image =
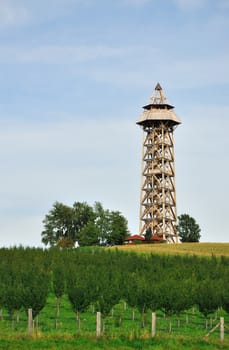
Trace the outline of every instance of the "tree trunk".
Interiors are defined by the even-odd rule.
[[[126,307],[126,302],[124,300],[123,306],[123,310],[126,311],[127,305]]]
[[[169,322],[168,320],[169,324],[169,333],[173,332],[172,331],[172,324],[171,317],[169,317]]]
[[[38,314],[35,319],[36,326],[34,327],[38,328],[39,323],[39,319]]]
[[[56,299],[56,317],[59,317],[60,315],[60,309],[61,299],[62,298],[58,297]]]
[[[142,312],[142,328],[146,327],[145,326],[145,314],[146,313]]]
[[[180,318],[178,318],[177,321],[177,327],[180,328],[180,324],[181,324]]]
[[[186,324],[190,323],[189,322],[189,319],[187,311],[186,313]]]
[[[79,331],[81,328],[80,316],[80,312],[78,310],[77,312],[76,318],[77,320],[77,327]]]
[[[3,311],[4,310],[0,309],[0,318],[2,322],[3,320]]]
[[[14,317],[12,317],[12,321],[11,326],[12,331],[14,331]]]
[[[132,321],[136,320],[135,319],[135,310],[133,306],[132,311]]]
[[[205,322],[205,329],[208,329],[208,319],[206,317]]]

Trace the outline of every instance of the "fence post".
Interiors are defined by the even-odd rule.
[[[155,337],[156,333],[156,313],[154,312],[152,312],[152,331],[151,336],[154,337]]]
[[[98,338],[101,334],[101,312],[97,312],[96,317],[96,335]]]
[[[223,341],[224,339],[224,317],[220,317],[220,340]]]
[[[32,310],[30,307],[28,310],[28,334],[31,335],[32,335],[33,331],[33,321]]]

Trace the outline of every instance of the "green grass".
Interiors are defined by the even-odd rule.
[[[95,335],[96,321],[96,316],[91,306],[86,312],[81,315],[81,330],[77,331],[75,314],[72,311],[68,299],[64,296],[58,320],[58,329],[55,328],[55,296],[50,293],[47,304],[39,316],[38,327],[31,338],[27,336],[27,318],[24,312],[20,313],[19,322],[15,321],[15,331],[11,330],[11,323],[5,311],[3,315],[4,319],[0,323],[0,349],[40,349],[81,349],[85,350],[90,349],[119,349],[123,350],[128,349],[152,349],[156,350],[191,349],[229,349],[229,332],[225,331],[225,339],[223,343],[219,340],[219,330],[216,331],[207,338],[204,337],[206,333],[204,317],[196,310],[189,310],[188,315],[189,323],[186,323],[186,315],[182,313],[180,327],[177,326],[177,316],[172,317],[172,333],[168,334],[168,321],[161,312],[157,312],[157,336],[151,340],[151,316],[149,311],[147,315],[147,320],[145,328],[141,328],[141,317],[137,310],[135,312],[135,320],[131,321],[131,309],[127,307],[126,311],[123,302],[114,307],[113,314],[105,319],[105,331],[101,339],[97,339]],[[219,316],[225,316],[225,325],[229,325],[229,315],[220,310],[217,316],[217,320],[213,321],[213,326],[219,322]],[[118,323],[121,315],[121,325]]]
[[[163,337],[152,339],[143,339],[131,340],[123,338],[109,339],[93,339],[81,337],[77,339],[70,339],[66,340],[62,339],[23,339],[19,340],[15,339],[0,339],[0,349],[9,350],[17,349],[18,350],[32,350],[37,349],[41,350],[48,349],[57,349],[70,350],[74,349],[89,350],[97,350],[101,349],[112,350],[130,350],[128,349],[145,350],[196,350],[205,349],[209,350],[228,349],[228,343],[221,343],[214,341],[210,342],[202,339],[185,338]]]
[[[229,256],[229,243],[184,243],[180,244],[148,244],[126,245],[109,248],[110,249],[117,249],[125,251],[130,251],[138,253],[147,254],[153,253],[158,254],[176,254],[206,256]]]

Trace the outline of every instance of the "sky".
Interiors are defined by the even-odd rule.
[[[136,123],[143,106],[147,104],[157,82],[161,84],[165,94],[182,122],[175,131],[175,156],[178,215],[186,213],[195,218],[201,229],[201,242],[229,242],[228,215],[229,188],[227,181],[229,170],[228,139],[229,119],[229,0],[115,0],[0,0],[0,238],[0,247],[17,245],[32,246],[41,246],[42,221],[56,200],[70,206],[76,201],[101,202],[106,209],[119,210],[127,218],[131,234],[138,234],[139,220],[139,206],[141,175],[142,130]]]

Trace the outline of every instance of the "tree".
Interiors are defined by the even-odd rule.
[[[224,279],[224,286],[222,288],[223,292],[222,299],[222,306],[225,311],[229,314],[229,280],[225,281]]]
[[[95,218],[96,217],[92,206],[91,206],[85,202],[75,202],[73,205],[73,224],[75,232],[76,238],[77,236],[77,235],[82,229],[84,227],[90,222],[94,222]]]
[[[59,317],[61,299],[65,291],[65,267],[63,263],[59,262],[55,262],[55,264],[53,268],[53,281],[52,279],[53,285],[53,290],[56,297],[56,316]]]
[[[221,297],[218,284],[218,281],[213,281],[209,279],[207,279],[200,282],[196,289],[196,302],[199,307],[199,311],[205,316],[206,322],[206,329],[207,327],[207,319],[208,315],[213,314],[217,309],[217,308],[221,306]]]
[[[132,320],[134,320],[135,316],[134,310],[137,305],[138,298],[138,294],[137,287],[138,286],[137,281],[137,276],[136,272],[130,272],[132,273],[128,273],[125,279],[125,284],[126,286],[123,293],[124,294],[124,298],[132,309]]]
[[[22,276],[23,281],[22,296],[22,301],[26,314],[29,308],[33,309],[32,310],[33,320],[37,316],[44,307],[45,306],[49,290],[50,282],[50,277],[49,272],[44,270],[41,266],[33,264],[23,272],[23,278]]]
[[[42,241],[45,245],[50,244],[50,246],[54,246],[63,239],[72,239],[75,243],[76,239],[75,229],[73,223],[73,209],[70,207],[63,204],[59,202],[55,202],[53,207],[45,217],[43,221],[44,229],[41,234],[42,236]]]
[[[107,235],[107,242],[110,244],[118,245],[122,245],[124,243],[124,239],[128,236],[128,223],[125,217],[118,211],[111,211],[109,218],[110,220],[109,231]]]
[[[45,217],[43,221],[44,225],[44,229],[42,232],[42,241],[45,245],[50,244],[50,246],[70,247],[73,246],[78,239],[78,235],[82,228],[87,225],[89,221],[94,221],[95,215],[92,207],[85,202],[75,202],[72,208],[59,202],[55,202],[53,207]]]
[[[4,296],[4,305],[6,308],[9,314],[11,320],[12,326],[12,330],[14,330],[14,322],[15,312],[20,310],[22,306],[22,292],[21,294],[22,287],[21,280],[20,276],[16,270],[11,267],[8,271],[7,278],[5,286],[3,284]]]
[[[145,238],[145,241],[150,242],[152,238],[152,231],[151,227],[148,227],[145,232],[145,236],[144,234]]]
[[[177,228],[178,230],[178,234],[182,242],[199,242],[199,240],[201,236],[200,234],[201,230],[199,226],[196,222],[194,218],[191,217],[187,214],[183,214],[179,216],[178,217],[178,224]]]
[[[80,318],[80,314],[86,310],[90,304],[92,300],[90,289],[91,289],[91,276],[88,272],[84,267],[78,267],[76,271],[74,264],[72,265],[68,271],[67,280],[67,294],[73,310],[76,314],[78,323],[78,330],[80,330],[81,325]]]
[[[44,225],[44,229],[42,232],[42,242],[47,245],[48,244],[52,247],[57,246],[63,248],[69,248],[75,245],[76,241],[85,246],[99,244],[99,242],[114,244],[123,244],[125,238],[128,234],[127,219],[118,211],[110,211],[103,208],[101,203],[96,202],[93,207],[84,202],[75,202],[72,207],[67,206],[59,202],[55,202],[53,207],[45,217],[43,221]]]
[[[78,235],[78,241],[80,246],[87,246],[98,245],[99,241],[99,230],[95,223],[91,221],[89,221],[81,230]]]
[[[106,243],[107,241],[108,234],[110,229],[110,212],[108,209],[104,209],[101,203],[99,202],[95,202],[94,207],[94,211],[96,216],[95,223],[95,224],[98,229],[98,234],[99,242],[102,243]]]

